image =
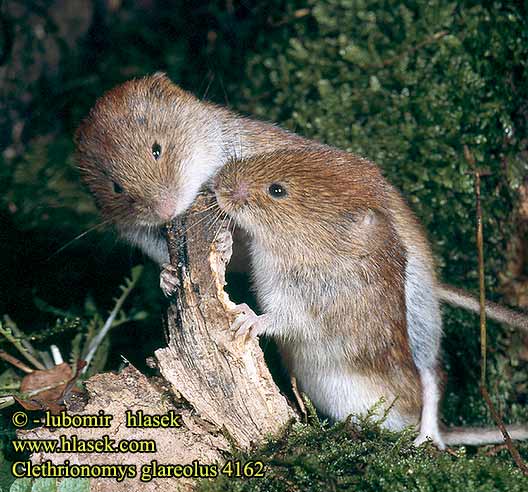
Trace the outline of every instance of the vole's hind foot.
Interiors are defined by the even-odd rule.
[[[232,255],[232,251],[233,241],[231,233],[227,230],[223,230],[223,231],[219,233],[214,242],[214,246],[217,251],[220,255],[225,264],[228,262]]]
[[[438,405],[439,407],[440,393],[437,374],[434,369],[425,367],[420,370],[420,378],[422,386],[422,391],[423,403],[420,423],[419,434],[413,443],[417,446],[422,445],[426,440],[431,440],[438,448],[442,450],[446,448],[439,426]]]
[[[180,283],[177,274],[177,268],[169,263],[162,264],[162,269],[160,273],[160,287],[165,296],[169,297],[173,295],[180,285]]]
[[[255,338],[264,332],[266,323],[267,315],[257,315],[247,304],[243,303],[236,306],[234,310],[236,317],[230,328],[234,333],[234,337],[242,337],[248,334],[253,338]]]
[[[429,440],[440,450],[444,450],[446,447],[442,437],[438,431],[434,432],[421,432],[415,439],[413,443],[417,447]]]

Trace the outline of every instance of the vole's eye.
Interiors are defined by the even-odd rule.
[[[155,159],[158,160],[161,155],[162,149],[161,145],[159,143],[155,142],[152,146],[152,154]]]
[[[113,189],[114,193],[119,194],[123,193],[124,190],[123,189],[118,183],[114,182],[113,183]]]
[[[277,183],[274,183],[270,185],[268,189],[268,193],[274,198],[282,198],[286,196],[287,194],[286,188],[282,185]]]

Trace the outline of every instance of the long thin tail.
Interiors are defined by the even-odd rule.
[[[499,444],[504,442],[504,438],[502,432],[496,428],[481,428],[455,427],[441,433],[446,445],[472,445]],[[520,426],[506,426],[507,430],[510,436],[513,440],[528,440],[528,427],[519,425]]]
[[[504,323],[522,330],[528,333],[528,315],[487,300],[485,306],[486,314],[489,318],[499,322]],[[444,285],[439,285],[438,292],[440,299],[452,305],[459,307],[478,313],[480,309],[479,302],[477,298],[460,289]]]

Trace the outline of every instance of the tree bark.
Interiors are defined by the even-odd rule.
[[[225,267],[231,253],[217,250],[214,239],[230,237],[224,223],[212,228],[204,217],[214,202],[212,197],[199,197],[189,214],[171,227],[168,234],[171,263],[178,268],[180,288],[169,308],[167,320],[169,341],[167,347],[156,352],[162,376],[195,408],[199,415],[219,429],[224,429],[239,447],[248,448],[251,444],[260,442],[269,433],[274,434],[295,414],[274,383],[265,363],[258,341],[250,338],[233,339],[230,326],[234,318],[232,311],[234,306],[223,289],[225,282]]]
[[[141,481],[141,472],[155,460],[162,465],[189,464],[196,460],[201,464],[221,463],[233,445],[245,449],[262,442],[268,435],[277,433],[295,414],[272,380],[258,342],[253,339],[233,339],[230,329],[233,318],[232,310],[234,306],[223,289],[225,282],[225,268],[231,251],[219,251],[213,238],[223,235],[223,239],[231,237],[224,228],[213,230],[204,218],[213,202],[210,197],[200,197],[187,216],[172,226],[168,235],[173,263],[178,269],[180,287],[169,307],[167,315],[168,347],[155,351],[163,381],[153,383],[131,366],[119,374],[98,374],[86,382],[89,396],[88,404],[80,409],[68,404],[69,414],[97,414],[100,409],[113,416],[111,428],[61,429],[58,433],[42,428],[18,432],[20,439],[56,439],[58,434],[81,439],[100,439],[107,435],[116,441],[134,439],[148,439],[156,441],[156,451],[152,453],[119,453],[115,454],[87,453],[39,453],[30,458],[35,464],[50,460],[55,464],[69,463],[95,465],[133,465],[137,471],[137,476],[118,483],[115,479],[99,478],[91,480],[91,490],[99,492],[128,492],[133,486],[145,491],[174,490],[192,490],[195,482],[187,478],[157,478]],[[129,428],[124,425],[127,410],[135,413],[140,410],[146,415],[166,414],[170,409],[180,414],[183,426],[178,428]]]

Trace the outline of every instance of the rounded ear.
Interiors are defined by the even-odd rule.
[[[362,221],[365,226],[376,225],[379,221],[378,214],[374,211],[370,209],[366,210],[362,219]]]
[[[351,211],[347,211],[341,214],[344,219],[344,221],[353,227],[364,226],[373,226],[384,220],[380,213],[374,210],[370,209],[361,209],[363,210]]]
[[[342,239],[352,246],[352,251],[359,256],[368,255],[388,246],[386,245],[396,239],[395,232],[390,219],[382,211],[373,209],[364,209],[342,214],[344,221],[341,223]]]

